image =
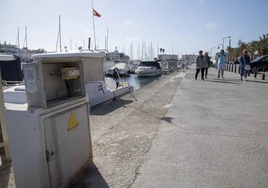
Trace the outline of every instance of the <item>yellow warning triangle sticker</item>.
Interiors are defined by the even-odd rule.
[[[75,116],[74,113],[71,113],[68,126],[68,131],[72,130],[73,129],[79,125],[78,121],[77,121]]]

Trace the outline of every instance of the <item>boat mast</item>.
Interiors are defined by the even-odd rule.
[[[157,57],[158,59],[159,51],[159,43],[157,43]]]
[[[61,38],[61,23],[60,14],[59,16],[59,28],[57,38],[56,47],[56,51],[57,53],[58,43],[59,41],[60,44],[60,52],[62,52]]]
[[[108,50],[108,35],[109,29],[107,27],[107,36],[106,40],[107,52]]]
[[[142,49],[141,60],[143,60],[144,47],[144,42],[142,42]]]
[[[133,44],[131,42],[130,51],[130,58],[133,59]]]
[[[25,46],[26,50],[26,60],[28,63],[28,50],[27,37],[27,26],[25,26],[25,37],[23,47]]]
[[[16,41],[16,46],[18,43],[18,48],[20,48],[20,44],[19,31],[19,26],[18,28],[17,38]]]
[[[94,37],[95,51],[97,47],[96,44],[96,40],[95,27],[95,23],[94,14],[93,9],[94,11],[93,4],[93,0],[92,1],[92,10],[93,24]]]
[[[153,49],[152,45],[153,45],[151,40],[151,61],[153,58],[152,49]]]
[[[59,33],[60,47],[60,52],[62,52],[62,48],[61,39],[61,23],[60,14],[59,17]]]

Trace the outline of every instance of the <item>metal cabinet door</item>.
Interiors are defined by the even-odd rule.
[[[60,186],[64,186],[75,173],[86,163],[90,160],[92,154],[91,145],[89,125],[88,105],[85,103],[82,105],[77,107],[70,110],[65,111],[52,116],[44,120],[44,128],[46,151],[46,155],[48,163],[49,174],[50,178],[50,184],[52,188]],[[73,122],[78,122],[77,126],[71,126],[72,129],[70,129],[70,123],[75,123]]]

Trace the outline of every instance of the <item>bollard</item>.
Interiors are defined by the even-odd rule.
[[[262,75],[262,80],[265,80],[265,74]]]
[[[229,72],[231,72],[231,64],[229,64]]]
[[[235,74],[237,70],[237,65],[235,65],[234,72]]]
[[[234,64],[232,64],[231,68],[231,72],[234,72]]]
[[[257,68],[256,66],[254,73],[254,78],[257,78]]]
[[[240,74],[241,68],[239,66],[238,70],[238,74]]]

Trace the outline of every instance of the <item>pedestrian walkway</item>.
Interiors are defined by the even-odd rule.
[[[219,188],[223,187],[264,188],[268,187],[268,82],[256,82],[252,75],[247,82],[240,81],[239,74],[225,72],[225,80],[217,79],[217,70],[210,67],[209,72],[208,80],[204,81],[194,79],[194,68],[188,73],[177,90],[176,94],[171,102],[171,106],[165,117],[169,122],[163,121],[153,142],[151,149],[148,153],[136,179],[132,187],[162,187],[182,187],[186,188],[195,187],[215,187]]]
[[[157,78],[151,83],[132,93],[136,100],[130,95],[126,95],[120,99],[101,106],[91,112],[90,121],[94,160],[94,164],[88,166],[70,183],[70,187],[82,187],[149,188],[178,188],[208,188],[212,187],[221,188],[239,187],[246,188],[268,188],[268,182],[268,82],[260,81],[256,82],[252,75],[247,82],[240,81],[239,74],[225,72],[225,80],[217,79],[217,69],[209,68],[208,80],[194,79],[195,70],[193,66],[188,72],[177,72]],[[3,170],[0,169],[0,187],[15,187],[14,176],[11,168]]]

